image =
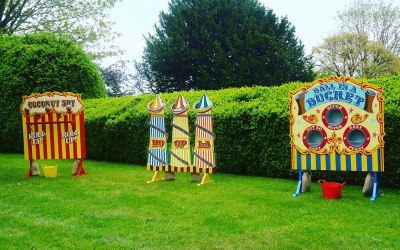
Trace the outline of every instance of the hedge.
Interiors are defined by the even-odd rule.
[[[275,87],[234,88],[215,91],[201,91],[170,93],[161,95],[168,105],[181,94],[192,104],[200,98],[205,92],[215,104],[213,111],[213,121],[216,135],[215,148],[219,172],[283,178],[296,178],[296,171],[291,170],[289,127],[289,92],[306,84],[297,82]],[[93,159],[120,162],[127,162],[142,165],[146,165],[146,147],[148,146],[149,128],[148,124],[150,116],[146,110],[146,105],[155,95],[142,95],[135,97],[109,98],[86,100],[86,125],[88,157]],[[400,188],[400,168],[398,164],[400,148],[399,142],[400,134],[400,76],[368,80],[372,84],[384,86],[385,110],[385,172],[379,175],[382,185]],[[312,175],[314,180],[321,178],[334,181],[345,181],[355,184],[362,184],[366,173],[313,171]],[[168,106],[166,110],[167,130],[171,131],[170,123],[172,116]],[[196,116],[192,107],[189,111],[189,119],[190,125],[194,122]],[[192,131],[194,135],[194,126],[190,126]]]
[[[38,33],[36,34],[29,34],[22,36],[0,36],[0,91],[1,95],[0,102],[0,123],[2,127],[0,131],[0,152],[20,152],[23,150],[22,139],[21,122],[21,117],[20,106],[22,102],[22,96],[34,93],[52,92],[55,91],[61,92],[68,91],[76,93],[81,93],[83,98],[92,98],[105,97],[106,93],[104,83],[96,66],[88,55],[76,44],[71,40],[67,38],[45,33]]]
[[[225,173],[296,179],[296,171],[291,170],[289,127],[289,92],[308,84],[296,82],[274,87],[234,88],[215,91],[199,91],[161,94],[168,106],[181,94],[192,104],[200,98],[205,92],[215,104],[213,111],[213,122],[216,135],[215,148],[218,170]],[[85,99],[85,116],[88,158],[118,162],[124,162],[145,165],[147,157],[146,150],[149,138],[149,128],[148,124],[150,117],[146,110],[146,106],[155,96],[143,94],[135,97],[106,98],[96,99]],[[385,172],[379,175],[379,180],[383,186],[400,188],[400,166],[396,163],[400,162],[400,143],[400,75],[386,78],[363,80],[369,83],[384,87],[385,109]],[[321,178],[334,181],[345,181],[355,184],[362,184],[366,173],[354,172],[343,172],[313,171],[312,175],[314,180]],[[3,127],[18,132],[11,135],[3,133],[2,142],[11,142],[22,153],[22,135],[20,140],[15,139],[16,134],[21,134],[21,121],[10,121],[4,120]],[[194,134],[194,126],[192,126],[196,116],[194,110],[190,107],[189,114],[190,130]],[[171,131],[172,116],[167,106],[166,110],[167,130]],[[1,153],[5,151],[0,147]],[[19,106],[14,108],[19,110]]]

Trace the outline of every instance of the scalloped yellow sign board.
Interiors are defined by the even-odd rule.
[[[290,133],[292,152],[292,168],[302,170],[325,170],[348,171],[371,171],[380,172],[384,170],[383,152],[384,144],[384,102],[382,94],[382,87],[377,87],[367,83],[359,82],[349,77],[331,77],[314,81],[313,83],[290,93]]]
[[[25,159],[33,160],[44,159],[79,159],[86,158],[85,134],[84,115],[84,105],[79,94],[67,92],[62,93],[58,92],[47,92],[42,94],[35,94],[28,96],[24,96],[21,106],[24,142],[24,153]]]

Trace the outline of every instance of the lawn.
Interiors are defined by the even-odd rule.
[[[312,192],[293,197],[297,184],[295,180],[289,180],[219,174],[211,175],[213,182],[202,186],[191,183],[189,174],[177,173],[177,181],[164,181],[148,184],[153,172],[146,171],[144,166],[85,160],[84,165],[89,174],[78,178],[70,176],[72,161],[39,161],[48,165],[57,164],[59,169],[58,178],[35,177],[24,179],[29,163],[20,154],[0,154],[0,249],[323,249],[394,249],[400,247],[400,190],[382,189],[384,195],[372,202],[361,194],[361,187],[344,185],[341,200],[326,200],[322,198],[320,186],[313,179]]]

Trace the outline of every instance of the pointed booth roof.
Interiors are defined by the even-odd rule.
[[[206,94],[203,94],[201,98],[194,106],[195,109],[197,113],[204,113],[209,111],[213,108],[213,104],[211,100],[210,100]]]
[[[150,102],[147,106],[147,110],[152,113],[158,113],[162,111],[164,109],[165,105],[165,102],[158,94],[155,99]]]
[[[181,95],[180,95],[177,100],[172,103],[170,107],[172,113],[175,114],[180,114],[186,111],[189,107],[189,102]]]

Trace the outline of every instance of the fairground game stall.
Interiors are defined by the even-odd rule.
[[[196,114],[195,128],[196,128],[194,143],[194,148],[192,151],[191,140],[192,136],[189,131],[188,115],[189,103],[183,96],[179,96],[170,106],[170,110],[173,115],[172,126],[172,139],[168,150],[168,134],[166,131],[164,112],[165,103],[159,95],[147,105],[147,109],[150,114],[150,139],[148,151],[148,158],[147,169],[155,172],[152,179],[149,183],[160,180],[175,180],[175,172],[191,172],[191,182],[200,182],[199,185],[211,182],[209,174],[215,173],[214,141],[215,137],[212,124],[212,114],[213,104],[209,98],[204,94],[198,102],[194,106]],[[165,173],[165,177],[160,176],[163,170]]]
[[[382,94],[382,88],[347,77],[331,77],[318,80],[309,85],[290,93],[290,130],[292,162],[292,169],[299,171],[299,181],[295,197],[302,192],[302,175],[304,170],[347,171],[358,171],[371,172],[373,176],[373,190],[371,200],[375,200],[379,194],[377,173],[384,171],[384,102]]]
[[[51,93],[47,92],[42,94],[35,94],[28,96],[24,96],[21,108],[23,129],[24,147],[24,158],[30,161],[30,168],[27,177],[30,177],[32,172],[32,164],[34,160],[61,159],[74,159],[78,160],[78,166],[76,175],[79,176],[86,174],[82,164],[82,159],[86,157],[85,135],[84,112],[84,105],[79,94],[67,92],[63,93],[55,92]]]

